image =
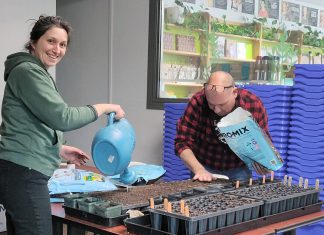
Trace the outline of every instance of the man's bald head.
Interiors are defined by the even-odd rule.
[[[229,86],[234,86],[235,82],[233,78],[229,73],[222,71],[216,71],[211,74],[208,81],[209,84],[218,85],[226,87]]]

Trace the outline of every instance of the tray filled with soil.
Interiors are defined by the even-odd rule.
[[[205,193],[207,187],[214,185],[214,182],[203,182],[188,180],[183,180],[185,181],[163,182],[148,185],[131,187],[127,190],[123,189],[112,191],[85,193],[68,194],[63,196],[64,198],[64,206],[66,214],[67,214],[93,222],[108,226],[123,224],[122,219],[127,218],[128,217],[127,210],[143,210],[149,206],[149,199],[154,197],[155,204],[163,203],[163,198],[171,198],[177,194],[181,198],[186,198]],[[219,186],[227,185],[228,181],[217,180]],[[108,215],[113,212],[118,211],[119,215]],[[104,207],[100,210],[99,206]]]
[[[291,185],[289,186],[280,182],[276,183],[268,184],[252,186],[247,188],[241,188],[231,191],[225,192],[230,194],[235,195],[263,200],[264,202],[261,208],[260,216],[266,216],[278,213],[317,203],[319,199],[319,194],[320,190],[312,187],[305,188],[297,185]]]
[[[205,193],[206,188],[215,184],[216,181],[218,185],[228,185],[230,181],[224,180],[219,180],[211,182],[203,182],[188,180],[183,181],[161,182],[149,185],[141,186],[131,187],[127,190],[125,189],[121,189],[113,191],[102,192],[90,193],[91,196],[100,198],[104,200],[112,201],[118,203],[122,205],[122,213],[124,213],[130,209],[135,209],[142,210],[149,206],[149,199],[154,197],[155,204],[159,204],[163,203],[163,198],[173,197],[171,195],[179,194],[176,196],[184,197],[188,197],[196,195]]]
[[[154,205],[154,208],[149,208],[151,225],[152,224],[152,229],[165,231],[172,234],[182,233],[188,235],[200,233],[224,227],[257,218],[259,215],[259,210],[263,202],[255,199],[221,193],[217,193],[213,194],[209,194],[193,197],[179,201],[169,202],[164,201],[164,204]]]
[[[321,207],[324,201],[319,201],[318,203],[307,206],[284,212],[251,220],[247,221],[208,231],[200,233],[198,234],[205,235],[225,235],[231,235],[262,227],[271,224],[283,221],[305,215],[321,211]],[[128,218],[124,220],[124,222],[127,228],[127,231],[133,234],[140,234],[163,235],[169,235],[173,233],[168,232],[166,218],[162,223],[161,230],[153,228],[152,226],[150,214],[144,212],[144,215],[139,217],[133,218]],[[186,235],[186,230],[182,229],[184,226],[180,226],[177,232],[178,235]]]

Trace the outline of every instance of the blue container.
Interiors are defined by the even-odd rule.
[[[133,128],[129,122],[124,118],[118,120],[114,120],[115,113],[110,113],[108,117],[108,121],[106,127],[100,129],[96,134],[92,142],[92,155],[94,163],[101,173],[111,176],[114,175],[124,173],[124,181],[127,181],[128,174],[132,174],[131,178],[136,176],[126,170],[131,160],[131,156],[135,147],[135,132]],[[123,182],[123,177],[121,174],[121,179]]]

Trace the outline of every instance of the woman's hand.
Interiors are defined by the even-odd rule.
[[[101,116],[103,114],[108,114],[112,112],[116,112],[115,119],[118,119],[116,120],[123,118],[125,116],[125,112],[124,111],[121,107],[120,105],[114,104],[96,104],[92,106],[97,110],[98,116]]]
[[[60,150],[60,156],[64,159],[68,161],[70,163],[74,164],[78,166],[84,165],[90,158],[90,156],[85,153],[81,150],[72,146],[62,145],[61,149]]]

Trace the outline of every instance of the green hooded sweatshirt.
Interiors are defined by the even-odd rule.
[[[2,123],[0,129],[1,138],[0,145],[0,159],[6,160],[38,171],[48,176],[52,175],[55,169],[59,166],[61,159],[59,152],[62,144],[63,132],[80,128],[96,120],[98,117],[96,110],[91,106],[75,107],[69,107],[64,101],[57,90],[53,79],[39,59],[28,53],[20,52],[8,56],[5,65],[4,79],[6,83],[2,105]]]

